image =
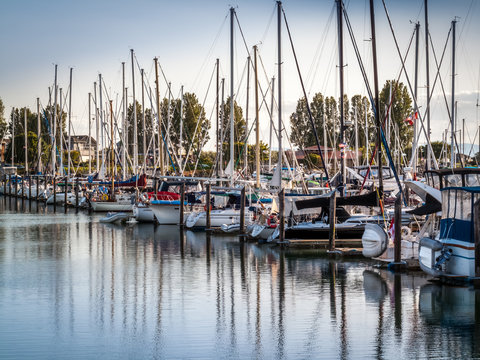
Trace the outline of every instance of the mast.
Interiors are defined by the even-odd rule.
[[[255,83],[255,109],[256,139],[255,155],[256,163],[256,189],[260,188],[260,176],[261,172],[260,167],[260,148],[259,141],[260,143],[259,134],[259,109],[258,86],[258,81],[257,50],[258,50],[256,45],[253,47],[254,51],[254,61]]]
[[[374,74],[374,93],[375,121],[377,132],[377,161],[379,181],[379,189],[380,197],[383,198],[383,178],[382,157],[381,126],[379,114],[379,93],[378,84],[377,61],[376,49],[375,26],[374,4],[373,0],[369,0],[370,2],[370,14],[371,26],[372,46]]]
[[[70,73],[69,94],[69,112],[68,137],[68,169],[67,173],[68,179],[70,176],[70,169],[71,155],[70,153],[72,149],[71,148],[71,109],[72,89],[72,76],[73,68],[70,68]]]
[[[221,112],[222,116],[221,117],[222,122],[220,128],[220,158],[219,156],[220,170],[222,177],[224,173],[223,166],[223,148],[224,128],[224,121],[226,124],[225,117],[225,109],[224,94],[224,90],[225,80],[226,79],[222,78],[221,82],[222,96],[221,94],[222,99]]]
[[[431,132],[430,117],[430,89],[429,66],[429,35],[428,12],[428,0],[424,0],[425,14],[425,38],[426,60],[426,79],[427,101],[426,117],[427,119],[427,133],[428,137],[427,142],[430,141]],[[430,146],[427,146],[426,148],[427,156],[426,154],[427,164],[427,169],[431,169],[431,157],[432,155],[430,151]],[[453,112],[453,106],[452,109]]]
[[[160,164],[160,174],[164,176],[164,168],[163,147],[163,143],[161,142],[162,138],[161,135],[162,131],[161,122],[161,115],[160,100],[159,87],[158,64],[158,58],[156,57],[154,58],[155,66],[155,73],[156,95],[157,116],[158,130],[158,145]],[[154,151],[154,175],[155,173],[156,160],[155,157],[156,155]]]
[[[245,176],[248,176],[248,148],[249,126],[249,101],[250,79],[250,69],[251,59],[249,55],[247,58],[247,83],[246,104],[245,129],[245,133],[244,154],[244,158]]]
[[[365,140],[366,158],[367,163],[369,160],[369,133],[368,114],[368,106],[367,101],[364,101],[365,123]]]
[[[100,168],[100,170],[105,163],[105,159],[104,128],[103,114],[102,93],[102,77],[100,73],[99,76],[99,101],[100,105],[99,112],[99,119],[101,134],[100,133],[101,138],[102,156],[102,165]]]
[[[89,149],[88,156],[89,154],[89,174],[91,174],[91,93],[88,93],[88,123]]]
[[[52,152],[51,157],[52,155],[52,175],[55,176],[56,170],[56,124],[57,102],[57,69],[58,65],[55,64],[54,86],[54,100],[53,121],[53,137]]]
[[[180,123],[179,144],[179,166],[182,176],[183,174],[182,162],[183,144],[183,116],[184,96],[183,90],[184,88],[182,84],[181,88],[180,117]]]
[[[345,154],[345,140],[344,133],[345,129],[344,124],[344,84],[343,61],[343,23],[342,19],[343,5],[343,0],[336,0],[337,4],[337,16],[338,36],[339,58],[339,69],[340,91],[340,131],[340,141],[341,167],[341,176],[342,178],[340,186],[341,190],[340,192],[343,197],[344,191],[344,187],[346,184]]]
[[[59,100],[60,114],[59,122],[58,126],[59,130],[59,135],[60,147],[59,145],[60,151],[60,157],[59,161],[60,167],[59,172],[61,177],[62,176],[64,175],[63,152],[64,137],[63,130],[63,101],[62,88],[59,89],[60,102]]]
[[[110,155],[111,161],[111,199],[113,202],[115,194],[114,187],[114,178],[115,180],[114,171],[114,142],[113,111],[113,100],[109,100],[110,106],[110,123],[111,151]]]
[[[357,166],[361,165],[359,163],[358,151],[359,145],[358,126],[358,115],[357,117],[358,110],[357,106],[355,106],[354,110],[355,120],[354,118],[355,124],[355,162]]]
[[[219,141],[220,134],[219,121],[219,60],[217,57],[216,62],[216,157],[218,160],[220,152]],[[220,160],[218,164],[217,162],[216,171],[216,176],[218,179],[219,175],[219,171],[220,165],[219,167]]]
[[[12,166],[14,166],[14,162],[15,146],[15,108],[12,108],[12,162]]]
[[[234,183],[234,178],[233,174],[235,166],[234,165],[235,161],[234,146],[234,21],[235,11],[232,6],[230,9],[230,160],[232,168],[232,172],[230,182],[232,188]]]
[[[277,48],[278,50],[278,86],[278,147],[279,145],[278,154],[278,167],[280,174],[280,183],[279,185],[281,189],[281,179],[283,155],[282,140],[282,95],[281,91],[282,87],[282,78],[281,67],[282,63],[281,54],[281,24],[282,2],[277,0],[277,20],[278,42]]]
[[[134,63],[134,51],[135,50],[131,49],[132,74],[132,84],[133,106],[133,164],[134,170],[133,170],[135,175],[137,174],[138,160],[138,151],[137,124],[137,111],[135,93],[135,86]]]
[[[144,93],[145,84],[144,83],[144,69],[141,69],[141,74],[142,94],[142,131],[143,145],[142,143],[143,149],[142,147],[143,153],[143,171],[146,172],[146,163],[147,155],[146,150],[147,152],[146,145],[146,133],[145,114]]]
[[[455,132],[454,134],[455,128],[456,115],[455,106],[455,42],[455,38],[456,20],[453,20],[451,24],[452,24],[452,84],[451,107],[451,166],[452,168],[456,167],[455,147],[454,146]]]
[[[96,172],[99,173],[99,163],[100,165],[99,154],[100,141],[99,134],[100,134],[99,127],[99,112],[97,104],[97,85],[95,81],[94,84],[94,98],[95,110],[96,130]]]
[[[415,62],[414,85],[415,108],[414,123],[414,143],[411,149],[415,149],[415,153],[411,155],[413,155],[413,173],[416,174],[417,170],[417,161],[418,157],[417,146],[417,137],[418,129],[417,122],[418,106],[417,108],[418,100],[418,66],[419,44],[419,36],[420,24],[418,21],[415,26],[415,37],[416,35],[415,44]]]
[[[25,153],[25,172],[27,175],[29,171],[28,166],[28,139],[27,132],[28,134],[27,123],[27,109],[25,106],[24,111],[24,130],[25,134],[24,135]]]
[[[37,167],[37,175],[41,173],[42,164],[41,166],[41,140],[42,142],[41,135],[41,125],[40,104],[40,100],[41,99],[37,98],[37,147],[37,154],[38,158]]]
[[[273,117],[274,101],[275,77],[272,77],[271,84],[271,99],[270,112],[269,141],[269,164],[268,171],[271,171],[272,166],[271,161],[272,146],[273,126]]]
[[[127,115],[127,102],[125,90],[125,62],[122,62],[122,143],[123,147],[122,152],[122,177],[125,181],[126,177],[126,144],[125,139],[127,135],[126,117]]]

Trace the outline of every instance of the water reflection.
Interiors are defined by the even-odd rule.
[[[129,226],[100,224],[96,214],[54,212],[40,204],[38,215],[35,205],[25,213],[15,213],[13,204],[3,200],[0,227],[0,316],[3,325],[0,329],[0,358],[69,358],[74,357],[101,358],[296,358],[383,358],[480,356],[477,346],[479,316],[476,312],[478,297],[477,292],[469,289],[441,287],[430,284],[422,274],[396,276],[388,272],[371,268],[369,262],[333,260],[319,257],[303,257],[295,252],[238,241],[235,237],[178,230],[176,226],[155,226],[148,224]]]

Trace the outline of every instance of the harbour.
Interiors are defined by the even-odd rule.
[[[98,223],[99,215],[72,211],[53,213],[51,206],[24,213],[16,212],[12,201],[2,198],[0,203],[3,220],[0,225],[0,267],[2,272],[0,310],[2,320],[0,358],[229,358],[430,358],[434,357],[473,358],[480,356],[478,310],[479,292],[471,289],[432,284],[422,272],[395,275],[389,271],[375,268],[370,260],[333,259],[323,256],[298,257],[279,248],[238,241],[237,237],[179,230],[177,226],[155,226],[151,224],[124,226]]]
[[[257,3],[219,6],[216,1],[139,3],[129,8],[121,2],[85,0],[82,6],[51,0],[39,8],[21,1],[6,4],[2,24],[6,57],[1,58],[0,111],[0,359],[333,359],[480,358],[480,67],[474,66],[479,60],[480,6],[473,0],[429,2],[425,0],[345,2],[341,0]],[[51,17],[58,9],[57,22],[44,21],[41,27],[27,20]],[[25,68],[19,65],[34,52],[37,58]],[[38,38],[47,39],[57,46],[39,46]],[[21,30],[11,19],[26,18]]]

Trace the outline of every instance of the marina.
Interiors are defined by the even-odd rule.
[[[127,9],[123,2],[102,8],[113,0],[85,0],[83,7],[52,0],[36,10],[22,1],[8,4],[4,23],[24,15],[44,18],[58,11],[58,24],[70,22],[47,32],[49,40],[61,46],[37,48],[37,60],[21,71],[18,48],[36,47],[30,37],[15,41],[21,30],[6,37],[6,56],[0,58],[0,69],[9,69],[0,85],[0,359],[289,359],[480,358],[480,65],[480,51],[476,45],[480,27],[480,6],[473,0],[429,2],[425,0],[345,2],[271,1],[270,18],[266,2],[218,6],[215,1],[139,3]],[[27,21],[24,30],[39,33],[53,25],[48,20],[37,30]],[[104,26],[95,26],[95,37],[80,16],[94,23],[97,15]],[[88,39],[90,51],[77,52]],[[66,70],[59,62],[76,63]]]
[[[4,359],[13,358],[245,358],[269,359],[274,358],[475,358],[480,356],[478,311],[479,291],[466,287],[452,287],[431,283],[423,272],[396,275],[384,269],[377,269],[369,259],[334,259],[318,255],[299,256],[292,250],[237,241],[237,237],[179,230],[177,226],[138,224],[131,226],[101,224],[97,213],[53,212],[52,207],[32,204],[32,212],[16,212],[13,200],[1,198],[0,207],[3,220],[0,225],[0,258],[1,280],[0,315],[2,319],[0,357]],[[22,209],[20,200],[16,209]]]

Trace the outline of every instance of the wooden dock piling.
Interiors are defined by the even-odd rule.
[[[184,226],[184,207],[185,189],[185,183],[182,183],[180,190],[180,213],[179,224],[181,228],[182,230]]]
[[[54,197],[54,201],[53,208],[55,213],[56,211],[56,176],[54,176],[53,179],[53,191]]]
[[[333,191],[330,197],[329,206],[329,219],[328,217],[329,223],[329,245],[328,250],[330,251],[334,251],[335,249],[335,233],[336,211],[336,191]]]
[[[278,193],[279,199],[279,225],[278,223],[279,229],[279,242],[282,243],[285,241],[285,218],[284,214],[285,210],[285,190],[283,189]]]
[[[475,202],[473,209],[474,217],[473,215],[474,221],[474,230],[475,252],[475,279],[473,283],[475,288],[480,288],[480,199]]]
[[[67,213],[67,201],[68,185],[68,177],[66,177],[64,183],[64,213]]]
[[[244,186],[241,191],[240,208],[240,230],[239,230],[241,235],[244,235],[245,231],[245,215],[246,195],[246,190]]]
[[[210,231],[211,229],[211,185],[212,184],[208,183],[206,185],[206,203],[205,207],[206,211],[206,231]]]

